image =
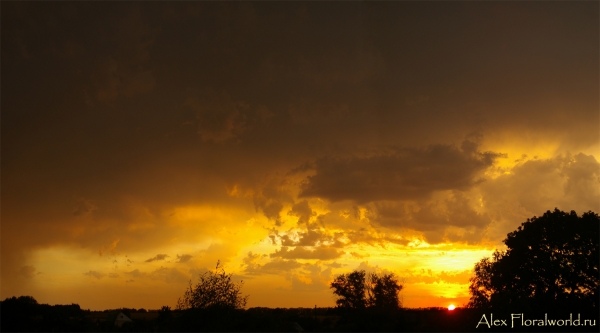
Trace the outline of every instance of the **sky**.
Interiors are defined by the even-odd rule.
[[[551,209],[600,212],[599,3],[595,1],[563,2],[400,2],[3,2],[1,14],[1,165],[1,298],[31,294],[39,303],[78,304],[85,309],[174,307],[188,285],[220,261],[249,297],[247,307],[335,307],[335,299],[329,285],[335,276],[357,270],[397,275],[404,288],[400,294],[405,307],[463,305],[469,301],[468,284],[475,263],[503,247],[502,240],[522,223]]]

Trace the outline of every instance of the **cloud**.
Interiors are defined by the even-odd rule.
[[[210,91],[205,93],[203,97],[191,97],[187,99],[185,104],[193,109],[196,113],[196,118],[198,129],[198,133],[202,141],[206,142],[221,143],[239,138],[245,130],[247,125],[247,113],[250,105],[232,100],[230,96],[224,93],[220,94]]]
[[[429,200],[423,200],[407,202],[381,201],[367,205],[369,212],[369,221],[380,227],[400,230],[407,229],[421,231],[424,235],[428,243],[432,244],[447,241],[479,242],[484,235],[483,230],[486,226],[493,222],[493,216],[481,209],[475,210],[476,204],[465,192],[457,191],[444,191]]]
[[[125,273],[128,274],[136,278],[144,278],[148,277],[148,273],[142,272],[138,269],[135,269],[135,270],[128,272]]]
[[[119,276],[119,274],[115,273],[109,273],[108,276],[110,278],[118,278]]]
[[[404,281],[403,277],[392,271],[384,267],[385,268],[383,268],[378,265],[372,265],[367,261],[361,261],[355,270],[361,271],[365,271],[367,273],[387,274],[394,274],[396,278],[397,278],[402,282]]]
[[[332,279],[332,271],[331,267],[322,270],[320,265],[316,264],[304,264],[301,271],[289,275],[289,279],[291,280],[291,287],[292,291],[307,292],[317,292],[329,290],[329,284]]]
[[[277,258],[265,264],[261,268],[262,272],[265,273],[280,274],[283,272],[295,269],[302,265],[295,260],[288,260]]]
[[[84,275],[96,278],[96,279],[100,279],[107,275],[106,274],[96,271],[91,270],[82,274]]]
[[[321,246],[311,250],[306,247],[300,246],[296,246],[292,251],[288,250],[288,247],[284,246],[279,250],[277,250],[269,256],[272,258],[279,257],[287,259],[310,259],[329,260],[338,258],[342,256],[344,252],[334,248]]]
[[[261,257],[257,254],[253,254],[250,251],[244,259],[244,264],[246,267],[244,273],[251,275],[274,274],[283,274],[299,268],[303,265],[295,260],[288,260],[280,258],[275,258],[270,261],[266,263],[261,265],[257,260]]]
[[[26,266],[22,266],[19,270],[19,275],[28,279],[29,279],[33,278],[36,274],[36,269],[34,266],[30,265],[24,265]]]
[[[281,226],[282,224],[280,216],[280,213],[283,208],[283,204],[276,200],[262,200],[258,199],[260,200],[255,200],[255,206],[260,208],[265,216],[269,219],[274,221],[276,226]]]
[[[289,215],[298,217],[298,224],[308,224],[311,217],[315,215],[315,214],[310,207],[307,200],[302,200],[301,202],[295,203],[289,213],[288,212]]]
[[[190,123],[197,125],[197,132],[203,142],[219,143],[234,142],[239,143],[243,135],[262,123],[267,123],[275,115],[264,104],[252,105],[240,100],[233,99],[228,93],[224,92],[218,93],[213,90],[206,90],[197,93],[187,98],[184,105],[194,110],[196,120]]]
[[[126,273],[134,278],[142,280],[149,280],[162,281],[168,283],[179,283],[184,282],[189,280],[189,276],[183,273],[175,268],[169,268],[160,266],[161,267],[149,273],[141,271],[137,269]]]
[[[464,190],[469,188],[480,181],[483,171],[492,166],[494,161],[503,155],[497,153],[489,152],[475,152],[465,149],[461,150],[451,145],[438,144],[419,149],[400,149],[388,154],[375,155],[370,157],[336,158],[323,158],[316,161],[316,174],[307,178],[299,197],[315,197],[324,198],[334,202],[344,200],[352,200],[359,203],[363,203],[381,200],[413,200],[419,198],[425,198],[435,191],[449,190],[453,189]]]
[[[350,253],[354,258],[361,259],[369,256],[369,255],[365,253],[366,254],[360,254],[356,252],[350,252]]]
[[[110,254],[115,255],[116,253],[116,248],[120,240],[121,239],[116,239],[107,246],[103,245],[100,249],[99,252],[99,256],[102,256],[107,250]]]
[[[588,207],[596,207],[596,212],[600,206],[600,163],[591,155],[587,155],[580,153],[571,157],[567,155],[565,164],[562,168],[561,172],[567,179],[564,189],[565,197],[570,198],[581,203],[581,206]]]
[[[200,267],[202,268],[193,268],[189,270],[189,272],[193,278],[201,276],[206,273],[210,271],[212,271],[204,267]]]
[[[334,261],[333,263],[325,263],[324,265],[328,267],[335,268],[341,268],[343,265],[340,263]]]
[[[184,263],[189,261],[193,256],[189,254],[184,254],[182,255],[177,255],[177,263]]]
[[[83,198],[79,198],[77,201],[77,206],[74,208],[73,213],[74,216],[79,216],[88,215],[92,213],[94,211],[98,209],[97,205],[94,202],[94,201]]]
[[[261,256],[262,255],[257,254],[253,254],[252,251],[248,251],[246,258],[245,256],[242,261],[244,265],[249,266],[255,266],[257,263]]]
[[[446,282],[447,283],[463,284],[467,283],[473,274],[473,270],[455,271],[448,271],[434,272],[430,269],[426,271],[423,268],[420,272],[413,270],[408,270],[408,269],[403,272],[402,278],[411,284],[416,283],[424,283],[429,284]]]
[[[120,96],[130,96],[136,94],[152,91],[156,83],[153,73],[149,70],[145,70],[142,66],[135,68],[128,67],[124,64],[112,57],[107,57],[102,64],[97,67],[96,71],[93,75],[93,79],[97,85],[96,97],[99,102],[112,102]]]
[[[274,242],[279,243],[283,246],[316,246],[325,245],[333,247],[340,247],[344,245],[339,239],[339,236],[331,235],[324,229],[314,228],[315,224],[309,225],[309,229],[305,231],[299,230],[290,230],[284,233],[276,232],[272,230],[270,236]]]
[[[145,262],[151,262],[155,261],[164,260],[168,257],[170,257],[166,254],[157,254],[155,257],[145,260]]]
[[[185,282],[189,280],[189,276],[188,276],[175,268],[160,267],[154,271],[150,274],[150,278],[154,280],[159,280],[163,281],[167,283],[180,283]]]
[[[112,40],[112,52],[108,55],[102,52],[98,57],[97,65],[91,74],[92,86],[95,90],[96,99],[103,103],[110,103],[122,96],[131,96],[152,91],[156,85],[156,80],[149,57],[149,50],[154,41],[154,31],[148,24],[139,7],[134,5],[124,10],[125,16],[113,18],[112,24],[108,28],[118,37]]]
[[[213,243],[205,249],[200,251],[200,261],[196,261],[196,265],[203,265],[212,269],[215,267],[217,262],[220,261],[222,266],[227,267],[228,262],[232,257],[237,256],[239,249],[237,244],[232,244],[225,240],[222,242],[216,243],[218,242]]]
[[[253,196],[253,200],[256,211],[262,211],[265,217],[275,222],[275,226],[281,226],[282,222],[280,214],[285,204],[294,202],[290,187],[289,180],[276,175],[274,176],[266,177],[261,184],[258,185],[256,191]]]
[[[580,153],[575,155],[567,154],[560,155],[547,159],[524,159],[515,166],[496,178],[482,183],[478,189],[481,194],[481,205],[486,214],[494,221],[487,229],[488,237],[499,240],[503,239],[507,233],[512,231],[528,218],[541,215],[548,210],[556,208],[566,211],[574,210],[580,214],[589,210],[600,211],[600,165],[593,156]]]
[[[321,103],[311,104],[305,100],[301,100],[289,106],[288,112],[292,121],[297,124],[306,125],[312,125],[316,123],[334,123],[344,119],[350,112],[348,104]]]

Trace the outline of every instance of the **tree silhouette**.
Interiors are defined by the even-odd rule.
[[[351,273],[337,276],[330,286],[330,288],[334,289],[333,293],[338,296],[336,303],[339,308],[350,309],[361,309],[366,307],[366,294],[365,296],[366,288],[365,277],[366,273],[364,270],[360,271],[355,270]]]
[[[402,289],[403,287],[396,278],[393,273],[379,275],[372,272],[369,276],[368,286],[367,290],[368,294],[367,300],[369,306],[379,309],[396,309],[400,307],[400,302],[398,294]]]
[[[515,231],[508,234],[504,242],[508,249],[504,251],[495,251],[492,258],[485,258],[475,265],[475,275],[471,279],[470,289],[471,297],[469,307],[483,307],[541,309],[554,308],[558,303],[562,306],[597,308],[599,293],[599,276],[598,265],[599,261],[598,242],[600,223],[599,215],[590,211],[578,217],[575,211],[568,213],[556,209],[552,212],[548,211],[542,216],[529,219]]]
[[[231,281],[232,274],[226,274],[219,261],[218,261],[214,272],[210,271],[206,272],[200,276],[200,280],[196,286],[192,285],[190,280],[189,287],[185,292],[182,298],[179,298],[177,302],[177,309],[181,310],[194,309],[222,308],[225,309],[243,309],[247,302],[248,296],[242,296],[241,289],[243,282],[235,283]]]
[[[334,289],[333,293],[338,296],[336,303],[338,308],[349,309],[363,309],[367,307],[382,309],[396,309],[400,307],[400,302],[397,294],[403,289],[393,273],[387,274],[381,274],[371,273],[367,275],[364,269],[360,271],[356,270],[350,273],[337,276],[331,284],[329,288]]]

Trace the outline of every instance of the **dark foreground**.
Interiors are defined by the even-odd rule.
[[[172,311],[166,307],[160,310],[149,311],[142,309],[120,309],[100,311],[81,310],[78,304],[52,306],[45,304],[26,303],[7,300],[2,302],[0,327],[3,332],[17,331],[22,332],[32,331],[113,332],[245,331],[276,332],[330,332],[459,331],[467,332],[530,331],[546,331],[564,332],[581,331],[598,332],[598,311],[589,311],[561,309],[551,313],[526,313],[496,312],[492,310],[465,309],[459,308],[453,311],[441,308],[415,309],[402,309],[394,311],[377,311],[370,309],[359,311],[342,311],[332,308],[296,308],[290,309],[252,308],[245,310],[229,310],[225,309]],[[122,312],[133,322],[116,323],[117,316]]]

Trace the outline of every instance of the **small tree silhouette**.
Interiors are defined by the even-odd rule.
[[[222,308],[225,309],[243,309],[246,305],[248,296],[242,296],[241,289],[243,282],[235,283],[231,281],[232,274],[226,274],[219,261],[217,261],[215,271],[210,271],[206,272],[200,276],[200,281],[194,287],[190,280],[189,287],[185,292],[182,298],[179,298],[177,302],[177,309],[181,310],[194,309]]]
[[[338,308],[349,309],[362,309],[369,307],[384,310],[398,309],[400,305],[398,294],[403,288],[393,273],[387,274],[381,274],[371,273],[367,275],[364,270],[358,271],[356,270],[351,273],[337,276],[330,286],[330,288],[334,289],[333,293],[338,296],[336,303]]]
[[[369,306],[379,309],[395,309],[399,308],[401,304],[399,299],[398,294],[402,289],[403,287],[399,282],[393,273],[380,275],[373,273],[369,274],[367,293],[368,292],[367,302]]]
[[[366,290],[365,277],[366,274],[364,270],[360,271],[355,270],[351,273],[337,276],[330,286],[330,288],[334,289],[333,293],[339,296],[336,303],[339,308],[350,309],[361,309],[366,307],[366,299],[365,294]]]

